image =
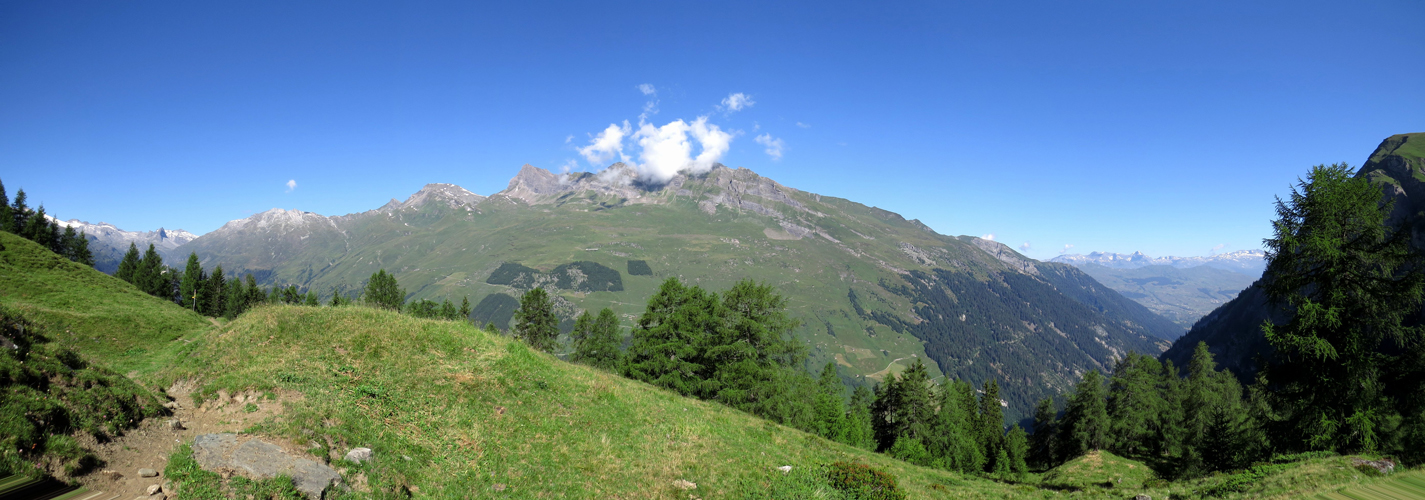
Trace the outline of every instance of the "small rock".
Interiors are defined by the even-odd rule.
[[[673,486],[683,490],[690,490],[698,488],[696,484],[686,480],[681,479],[673,481]]]
[[[163,407],[170,409],[178,409],[179,405],[176,401],[171,401],[164,403]]]
[[[117,481],[123,477],[121,473],[113,470],[105,469],[100,472],[100,474],[107,477],[111,480]]]
[[[1152,500],[1151,496],[1146,494],[1139,494],[1134,497],[1134,500]]]
[[[493,490],[497,492],[501,492],[505,490],[506,489],[506,485],[502,483],[495,483],[492,488]]]
[[[410,457],[406,455],[402,455],[402,458],[406,461],[411,461],[414,460]]]
[[[373,453],[371,449],[363,447],[358,447],[347,452],[344,458],[349,461],[357,463],[363,463],[371,460]]]
[[[145,494],[151,496],[161,491],[162,487],[158,484],[153,484],[146,488]]]
[[[787,465],[784,466],[779,467],[775,468],[785,474],[790,472],[793,466]]]
[[[154,469],[150,468],[140,468],[137,473],[141,477],[155,477],[159,476],[159,472]]]
[[[171,419],[168,423],[169,428],[172,430],[183,430],[186,428],[180,420],[176,419]]]
[[[161,489],[164,494],[169,497],[173,497],[176,496],[176,487],[171,480],[165,480],[162,484]]]

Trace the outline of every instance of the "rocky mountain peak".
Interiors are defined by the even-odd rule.
[[[404,202],[398,202],[394,199],[381,209],[410,208],[419,207],[431,202],[441,202],[452,208],[456,208],[473,206],[486,199],[486,197],[473,193],[457,185],[445,183],[429,183],[412,195]]]

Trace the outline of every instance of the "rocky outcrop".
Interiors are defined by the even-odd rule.
[[[1038,271],[1035,266],[1033,260],[1027,258],[1016,252],[1006,245],[1002,243],[976,237],[970,239],[976,247],[984,251],[1007,265],[1014,270],[1028,274],[1037,275]]]
[[[278,446],[255,438],[243,437],[229,433],[199,435],[195,438],[192,446],[194,459],[202,469],[225,474],[237,474],[254,479],[267,479],[282,475],[291,477],[297,489],[310,499],[320,500],[324,491],[329,487],[342,481],[340,475],[330,467],[309,459],[292,456]]]

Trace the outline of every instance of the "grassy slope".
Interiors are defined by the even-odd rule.
[[[29,318],[47,326],[57,342],[86,356],[98,359],[120,373],[151,373],[164,363],[162,352],[171,351],[180,343],[177,339],[203,331],[211,325],[207,320],[172,303],[147,295],[126,282],[65,259],[29,241],[9,233],[0,233],[0,303],[19,309]]]
[[[219,389],[281,390],[302,395],[282,418],[251,430],[310,444],[318,457],[356,445],[373,447],[379,459],[373,465],[349,466],[348,479],[363,471],[379,491],[415,485],[421,497],[489,497],[496,483],[507,485],[504,495],[514,498],[685,498],[689,494],[671,486],[676,478],[698,483],[697,498],[740,497],[786,479],[771,468],[783,465],[807,468],[834,460],[862,461],[895,474],[912,498],[1118,498],[1144,491],[1177,495],[1225,482],[1219,477],[1140,490],[1136,484],[1104,488],[1092,485],[1103,472],[1081,474],[1079,490],[1043,489],[1034,476],[1025,484],[1007,484],[913,466],[880,455],[842,446],[711,403],[686,399],[647,385],[529,351],[521,344],[459,323],[418,319],[366,308],[263,307],[219,328],[181,308],[142,294],[116,279],[56,258],[31,243],[0,232],[0,302],[23,310],[51,328],[69,326],[72,345],[92,361],[125,368],[155,386],[186,376],[202,380],[209,395]],[[1351,469],[1343,457],[1313,460],[1263,477],[1262,487],[1231,494],[1239,497],[1292,497],[1376,481]],[[1065,473],[1052,482],[1064,489]]]

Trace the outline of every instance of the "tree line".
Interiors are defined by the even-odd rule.
[[[29,209],[26,192],[22,189],[18,190],[12,204],[7,195],[2,181],[0,183],[0,230],[20,236],[35,242],[55,253],[76,262],[92,267],[95,259],[88,247],[88,240],[83,231],[76,233],[73,227],[65,226],[62,230],[59,223],[50,221],[42,204],[38,209]]]

